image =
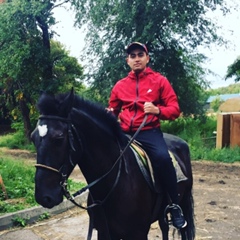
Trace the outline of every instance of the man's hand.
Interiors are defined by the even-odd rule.
[[[107,112],[113,112],[115,110],[112,108],[105,108]]]
[[[151,102],[145,102],[144,107],[144,111],[146,114],[150,114],[148,113],[158,115],[160,112],[159,108],[156,106]]]

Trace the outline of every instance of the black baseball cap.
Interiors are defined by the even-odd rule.
[[[135,48],[140,48],[146,52],[146,54],[148,54],[148,50],[145,44],[143,44],[139,42],[134,42],[128,45],[126,50],[127,54],[130,54],[132,50],[137,49]]]

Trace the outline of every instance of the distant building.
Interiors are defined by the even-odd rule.
[[[210,96],[207,101],[206,103],[209,104],[216,99],[218,99],[218,98],[222,101],[224,102],[229,99],[234,98],[240,97],[240,93],[236,93],[238,94],[222,94],[214,96]]]
[[[219,110],[221,112],[240,112],[240,96],[236,98],[232,98],[227,100],[220,105]]]
[[[240,93],[236,93],[238,94],[221,94],[214,96],[210,96],[207,100],[205,105],[205,109],[209,109],[211,108],[210,106],[211,102],[212,102],[216,99],[218,99],[223,102],[224,102],[230,99],[235,98],[240,98]]]

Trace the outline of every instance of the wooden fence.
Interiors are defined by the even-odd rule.
[[[216,148],[231,147],[239,146],[240,148],[240,112],[233,112],[231,113],[222,113],[218,114],[217,119],[217,131],[216,144]]]

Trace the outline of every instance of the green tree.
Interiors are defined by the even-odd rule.
[[[227,72],[226,79],[230,78],[235,77],[235,82],[236,82],[240,81],[240,57],[238,57],[233,64],[232,64],[228,67]]]
[[[219,96],[217,97],[210,103],[210,107],[215,111],[213,112],[217,112],[220,106],[223,102]]]
[[[0,85],[1,95],[1,99],[5,101],[9,111],[14,118],[21,116],[26,134],[28,137],[32,129],[30,116],[34,111],[33,107],[39,95],[40,91],[57,92],[67,88],[69,84],[76,83],[76,79],[80,79],[82,72],[82,68],[77,62],[75,58],[69,57],[69,53],[64,50],[61,45],[54,43],[51,44],[51,39],[54,33],[50,28],[56,23],[53,14],[53,9],[69,1],[58,1],[54,0],[50,1],[18,0],[7,0],[0,5],[0,14],[1,18],[0,25],[0,77],[1,81]],[[53,46],[52,52],[51,45]]]
[[[207,90],[207,92],[209,96],[212,95],[228,94],[240,93],[240,83],[236,83],[234,84],[230,84],[229,86],[223,87],[218,88],[214,89]]]
[[[101,100],[106,104],[110,90],[117,80],[125,76],[128,69],[128,65],[124,64],[126,56],[124,52],[125,46],[133,41],[139,41],[145,43],[150,51],[151,65],[154,70],[159,71],[168,77],[179,97],[181,109],[185,114],[200,113],[202,108],[205,97],[202,93],[208,84],[204,79],[204,70],[200,65],[206,57],[196,52],[196,47],[200,45],[206,45],[212,42],[224,42],[221,38],[217,36],[216,31],[217,27],[205,15],[206,12],[215,10],[218,6],[225,12],[227,11],[222,0],[209,0],[205,1],[195,0],[159,0],[137,1],[129,0],[117,1],[99,0],[95,1],[87,0],[75,0],[71,3],[75,6],[76,12],[76,24],[80,26],[86,26],[87,32],[87,46],[85,54],[87,57],[92,56],[89,62],[90,68],[88,78],[92,83],[92,87],[101,95]]]
[[[65,92],[74,87],[75,91],[80,91],[85,88],[82,83],[81,79],[83,75],[83,67],[79,64],[77,59],[74,57],[70,57],[70,52],[65,49],[64,45],[63,45],[59,42],[51,40],[51,52],[50,56],[51,62],[53,66],[54,83],[53,83],[52,87],[56,87],[54,88],[57,89],[57,92]]]

